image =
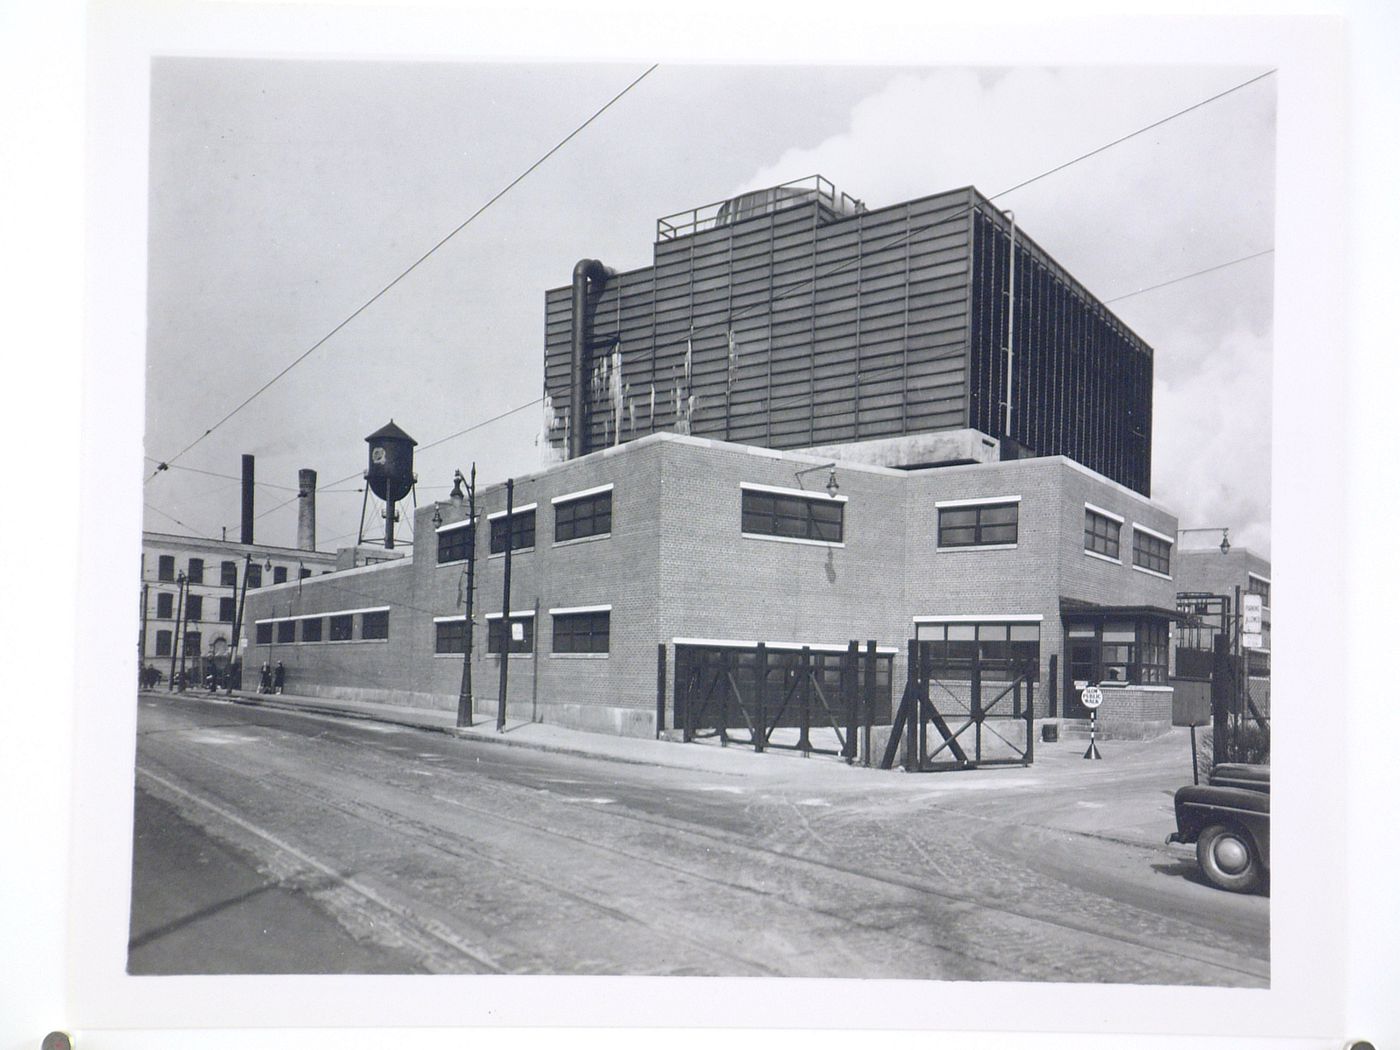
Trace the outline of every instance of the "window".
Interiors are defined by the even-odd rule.
[[[312,570],[303,565],[299,567],[298,578],[303,580],[312,576]]]
[[[197,622],[203,619],[202,612],[202,596],[196,595],[189,595],[186,604],[185,617],[188,622]]]
[[[742,489],[742,512],[741,531],[747,535],[760,535],[827,543],[842,543],[845,501],[827,496],[807,497],[747,488]]]
[[[441,564],[466,560],[472,548],[474,530],[468,523],[459,526],[445,529],[437,533],[437,562]]]
[[[1142,684],[1163,685],[1167,683],[1168,669],[1168,628],[1166,623],[1161,621],[1146,621],[1141,625],[1140,638],[1140,680]]]
[[[353,639],[353,614],[330,616],[330,641],[345,641]]]
[[[160,555],[158,563],[158,578],[161,581],[172,582],[175,580],[175,560],[173,556],[167,555]]]
[[[563,612],[553,613],[553,652],[557,654],[578,653],[608,653],[610,637],[610,609],[593,611]]]
[[[591,536],[605,535],[611,533],[612,511],[612,490],[572,498],[566,498],[554,504],[555,522],[555,542],[560,543]]]
[[[301,642],[318,642],[322,641],[323,619],[318,617],[301,620]]]
[[[188,565],[188,577],[190,582],[194,584],[202,584],[204,566],[203,559],[197,558],[190,558]]]
[[[156,617],[160,619],[172,619],[174,615],[174,607],[173,609],[174,595],[167,593],[159,593],[157,596],[156,607]]]
[[[271,622],[258,622],[256,626],[255,644],[260,645],[269,645],[272,643],[273,631],[273,626]]]
[[[516,616],[511,619],[511,640],[509,646],[509,653],[532,653],[534,649],[534,616]],[[503,619],[497,616],[487,619],[488,634],[487,653],[499,655],[501,651]],[[521,636],[518,640],[514,637],[518,630]],[[558,637],[556,625],[556,641]]]
[[[155,655],[160,656],[171,656],[172,632],[168,630],[158,630],[155,637],[156,643],[156,650]]]
[[[533,549],[535,541],[535,511],[533,507],[528,509],[514,511],[511,517],[511,550]],[[490,554],[504,553],[506,540],[506,516],[502,515],[491,519],[490,524]]]
[[[233,561],[222,561],[220,568],[220,582],[222,586],[228,586],[232,587],[237,585],[237,564]]]
[[[1251,573],[1248,577],[1247,593],[1259,595],[1263,607],[1270,607],[1270,582]]]
[[[466,622],[464,618],[453,620],[440,620],[435,623],[435,653],[442,654],[464,654],[466,650]]]
[[[202,637],[200,632],[186,632],[184,636],[184,652],[191,657],[196,657],[200,655],[201,651]]]
[[[380,640],[389,638],[389,613],[386,609],[362,613],[361,636],[362,640]]]
[[[225,623],[232,623],[235,615],[235,600],[231,597],[221,597],[219,600],[219,621]]]
[[[927,655],[943,673],[952,676],[970,676],[974,660],[980,658],[982,679],[1010,681],[1029,668],[1039,677],[1040,623],[917,623],[916,634]]]
[[[1134,528],[1133,565],[1164,575],[1170,575],[1170,566],[1171,542],[1146,532],[1138,528]]]
[[[295,634],[296,622],[292,620],[277,621],[276,628],[276,640],[278,644],[289,644],[295,642]]]
[[[1018,542],[1019,503],[1009,501],[976,505],[943,506],[938,508],[938,532],[937,547],[944,548],[1014,545]]]
[[[1098,554],[1115,560],[1119,560],[1121,522],[1090,508],[1085,508],[1084,549],[1089,552]]]
[[[1067,635],[1070,640],[1082,640],[1076,645],[1070,645],[1070,672],[1073,679],[1109,685],[1163,685],[1168,681],[1169,626],[1167,621],[1158,619],[1107,620],[1100,623],[1078,623],[1068,626]]]
[[[256,563],[249,563],[246,573],[246,584],[248,588],[256,588],[261,586],[262,580],[262,566]]]
[[[288,570],[286,566],[276,566],[273,571],[273,580],[274,584],[279,584],[287,582],[288,576]]]

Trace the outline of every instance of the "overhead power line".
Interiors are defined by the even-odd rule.
[[[653,64],[591,115],[455,228],[286,366],[172,457],[160,463],[147,481],[155,477],[220,427],[287,374],[394,287],[507,193],[522,181],[598,118],[657,68],[659,64]]]
[[[1184,115],[1229,95],[1274,74],[1277,70],[1269,70],[1263,73],[1143,127],[1008,188],[992,195],[989,199],[994,200],[1057,172],[1061,170],[1165,124]]]
[[[1148,292],[1173,285],[1201,275],[1213,272],[1273,253],[1275,249],[1270,248],[1205,268],[1171,279],[1110,298],[1102,300],[1105,305]]]

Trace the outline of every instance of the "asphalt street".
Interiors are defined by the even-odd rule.
[[[1227,894],[1203,884],[1184,850],[1150,840],[1182,770],[1169,749],[1145,750],[1133,764],[1072,763],[1070,750],[1041,749],[1036,768],[919,775],[852,768],[831,759],[756,754],[724,771],[632,764],[512,747],[398,726],[189,697],[140,698],[130,970],[134,973],[524,973],[867,977],[1268,986],[1269,899]],[[1107,790],[1147,799],[1147,834],[1099,818]],[[702,745],[655,743],[670,756]]]

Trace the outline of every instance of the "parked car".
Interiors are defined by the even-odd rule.
[[[1188,785],[1177,790],[1174,800],[1177,828],[1166,841],[1195,845],[1198,863],[1203,874],[1214,886],[1234,892],[1250,892],[1266,886],[1269,869],[1269,840],[1270,778],[1268,766],[1233,763],[1214,766],[1206,785]]]

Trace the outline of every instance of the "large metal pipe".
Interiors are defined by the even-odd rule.
[[[315,501],[317,476],[316,470],[303,467],[299,472],[299,482],[298,549],[312,551],[316,550],[316,505]]]
[[[584,454],[587,417],[585,406],[587,388],[586,375],[590,363],[589,340],[591,329],[591,308],[606,281],[614,272],[595,259],[582,259],[574,267],[572,285],[572,313],[570,399],[567,456],[571,459]]]
[[[240,542],[244,544],[253,544],[254,537],[254,456],[250,454],[242,454],[242,502]]]

